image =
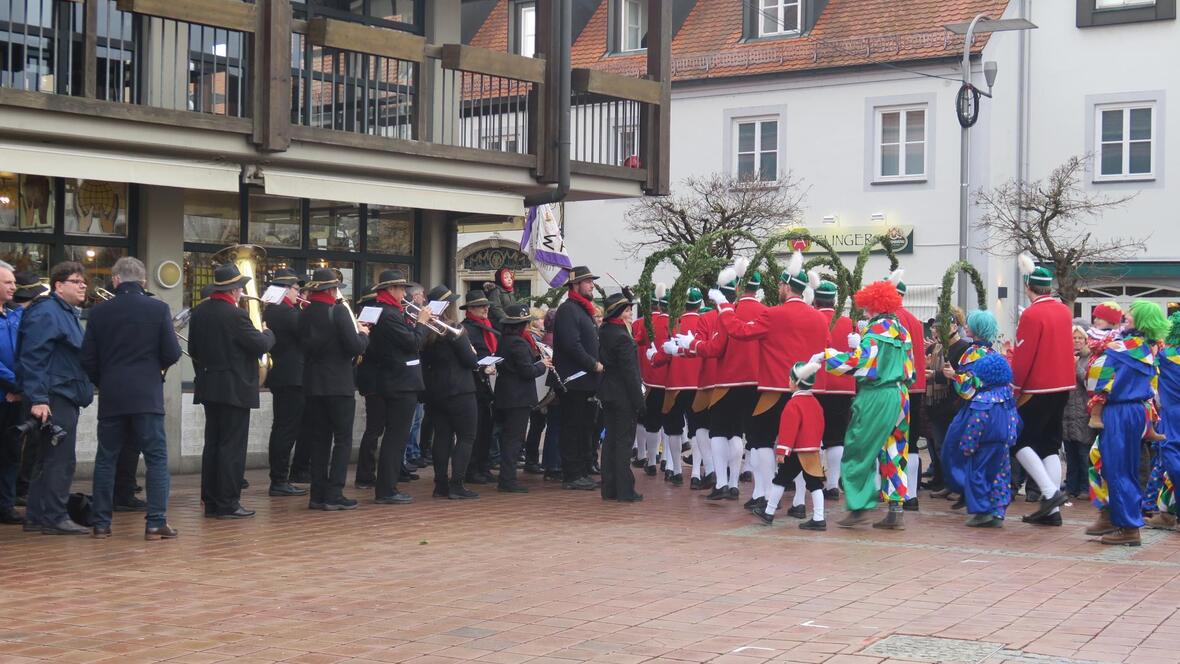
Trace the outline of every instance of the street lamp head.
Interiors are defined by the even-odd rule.
[[[985,78],[989,91],[994,85],[998,71],[998,64],[994,61],[985,61],[983,68]]]

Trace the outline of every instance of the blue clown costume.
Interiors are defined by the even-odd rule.
[[[1171,315],[1172,330],[1160,354],[1159,367],[1158,393],[1162,425],[1162,432],[1166,439],[1158,444],[1158,464],[1163,472],[1160,490],[1157,496],[1156,506],[1160,511],[1175,515],[1177,511],[1174,485],[1180,478],[1180,313]]]
[[[958,411],[948,427],[943,444],[941,461],[943,465],[944,485],[951,492],[962,495],[966,476],[967,458],[963,455],[959,442],[965,432],[971,408],[965,406]],[[958,363],[958,371],[950,381],[951,386],[959,397],[969,402],[975,397],[982,384],[974,372],[973,365],[984,357],[996,353],[989,342],[976,341],[962,353]]]
[[[1011,484],[1011,450],[1019,436],[1022,424],[1017,411],[1016,399],[1011,389],[1012,371],[1006,360],[999,353],[989,352],[972,363],[972,373],[976,386],[970,403],[959,412],[966,415],[963,430],[955,445],[965,462],[963,468],[963,496],[969,513],[973,515],[966,525],[974,527],[1000,527],[1012,497]]]

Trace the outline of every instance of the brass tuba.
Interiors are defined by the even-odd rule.
[[[242,244],[228,247],[217,252],[212,258],[213,263],[217,265],[232,263],[236,265],[241,275],[251,278],[244,286],[244,295],[239,304],[240,307],[245,309],[253,326],[260,331],[266,330],[262,317],[264,302],[260,299],[259,284],[262,265],[267,257],[264,249],[254,245]],[[265,381],[269,370],[272,366],[272,359],[268,352],[259,358],[259,380],[261,386]]]

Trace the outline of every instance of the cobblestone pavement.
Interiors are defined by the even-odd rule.
[[[568,491],[526,475],[530,495],[500,494],[483,486],[479,501],[432,500],[429,471],[408,487],[416,502],[407,506],[376,506],[366,494],[357,512],[309,512],[304,498],[267,498],[265,471],[251,471],[243,502],[259,514],[246,522],[202,519],[195,475],[175,478],[169,519],[182,533],[175,541],[144,542],[139,514],[116,514],[113,539],[47,537],[0,526],[0,662],[271,662],[556,663],[586,661],[625,664],[644,662],[986,662],[1180,662],[1180,533],[1147,532],[1140,549],[1102,547],[1081,532],[1093,515],[1088,505],[1067,506],[1064,528],[1036,528],[1018,522],[1028,505],[1016,503],[1005,528],[997,531],[968,530],[946,501],[922,498],[922,513],[906,513],[908,531],[893,534],[865,529],[804,533],[783,511],[772,528],[759,526],[737,503],[705,503],[702,493],[641,476],[638,483],[647,500],[638,504],[603,503],[594,493]],[[829,523],[841,514],[829,507]]]

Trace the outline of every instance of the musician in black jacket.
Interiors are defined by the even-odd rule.
[[[267,306],[263,314],[265,325],[275,334],[275,344],[271,350],[272,366],[268,372],[265,385],[271,392],[273,417],[268,448],[270,475],[269,496],[292,496],[307,495],[307,490],[294,487],[290,482],[291,454],[300,435],[304,409],[303,377],[304,357],[299,345],[298,330],[300,311],[300,288],[304,283],[293,270],[284,268],[276,271],[267,285],[284,287],[286,291],[281,302]]]
[[[564,380],[566,389],[561,398],[561,429],[560,440],[563,477],[563,488],[575,490],[594,490],[599,486],[589,477],[592,465],[595,410],[591,401],[598,388],[603,368],[599,358],[598,331],[594,322],[595,308],[592,299],[596,277],[585,265],[571,269],[568,281],[568,297],[558,308],[555,320],[554,343],[554,364],[559,377]],[[586,374],[575,379],[570,378],[578,372]]]
[[[378,445],[386,426],[383,400],[377,391],[376,361],[366,361],[363,357],[356,370],[357,389],[365,404],[365,428],[362,435],[355,474],[354,486],[358,489],[373,489],[376,482],[376,474]],[[357,299],[355,313],[359,316],[365,307],[375,306],[375,294],[369,293]],[[370,347],[365,354],[372,352]]]
[[[303,381],[306,398],[306,409],[315,415],[308,420],[312,427],[307,433],[311,451],[311,482],[309,508],[331,511],[356,509],[357,501],[344,496],[343,491],[352,449],[352,437],[355,412],[355,383],[354,362],[367,348],[369,331],[366,327],[355,323],[347,304],[338,301],[339,290],[343,285],[336,272],[329,268],[316,269],[307,285],[309,303],[299,319],[299,342],[305,356]]]
[[[527,493],[527,489],[517,483],[515,462],[523,444],[531,412],[538,402],[536,379],[545,374],[552,364],[550,359],[542,357],[534,339],[527,329],[527,325],[533,318],[526,304],[520,303],[506,306],[501,321],[503,334],[498,355],[504,359],[498,365],[494,399],[495,407],[502,423],[501,450],[501,462],[498,489],[504,492]]]
[[[636,502],[644,498],[634,490],[634,478],[630,464],[630,453],[638,420],[643,414],[645,405],[638,365],[636,344],[631,334],[632,302],[625,294],[613,294],[606,299],[604,310],[604,323],[599,331],[601,360],[604,367],[602,383],[598,392],[598,399],[603,403],[606,434],[602,447],[602,481],[601,494],[603,499]]]
[[[435,424],[432,454],[435,472],[434,497],[456,499],[477,498],[478,494],[466,488],[464,482],[477,429],[476,373],[479,369],[476,351],[465,328],[464,332],[458,336],[430,331],[422,353],[426,408]],[[428,295],[429,301],[446,301],[452,304],[441,316],[441,321],[458,328],[456,301],[460,299],[445,286],[436,286]]]
[[[476,394],[478,419],[471,459],[467,472],[467,481],[474,484],[487,484],[494,479],[491,473],[491,449],[493,442],[494,417],[490,376],[495,374],[495,367],[488,367],[486,371],[476,372]],[[473,290],[468,293],[462,308],[466,313],[462,325],[479,359],[497,354],[501,334],[493,326],[489,317],[490,303],[482,290]],[[501,455],[501,465],[505,461]]]
[[[385,406],[386,427],[380,443],[375,492],[377,504],[404,504],[412,502],[412,498],[398,489],[405,450],[419,396],[424,389],[421,363],[419,354],[427,333],[425,325],[432,317],[429,307],[420,307],[416,317],[409,316],[402,303],[409,282],[401,270],[384,270],[370,290],[376,294],[376,305],[382,309],[381,315],[371,331],[369,351],[365,355],[364,362],[374,361],[376,389]]]
[[[241,485],[245,464],[251,410],[259,407],[259,358],[273,347],[275,340],[274,332],[255,329],[246,311],[238,306],[245,285],[251,278],[241,275],[235,264],[225,264],[214,269],[214,283],[206,287],[209,297],[194,308],[190,321],[189,351],[194,369],[194,403],[204,406],[205,418],[204,450],[202,456],[202,498],[205,504],[205,515],[225,519],[240,519],[255,516],[240,505]]]

